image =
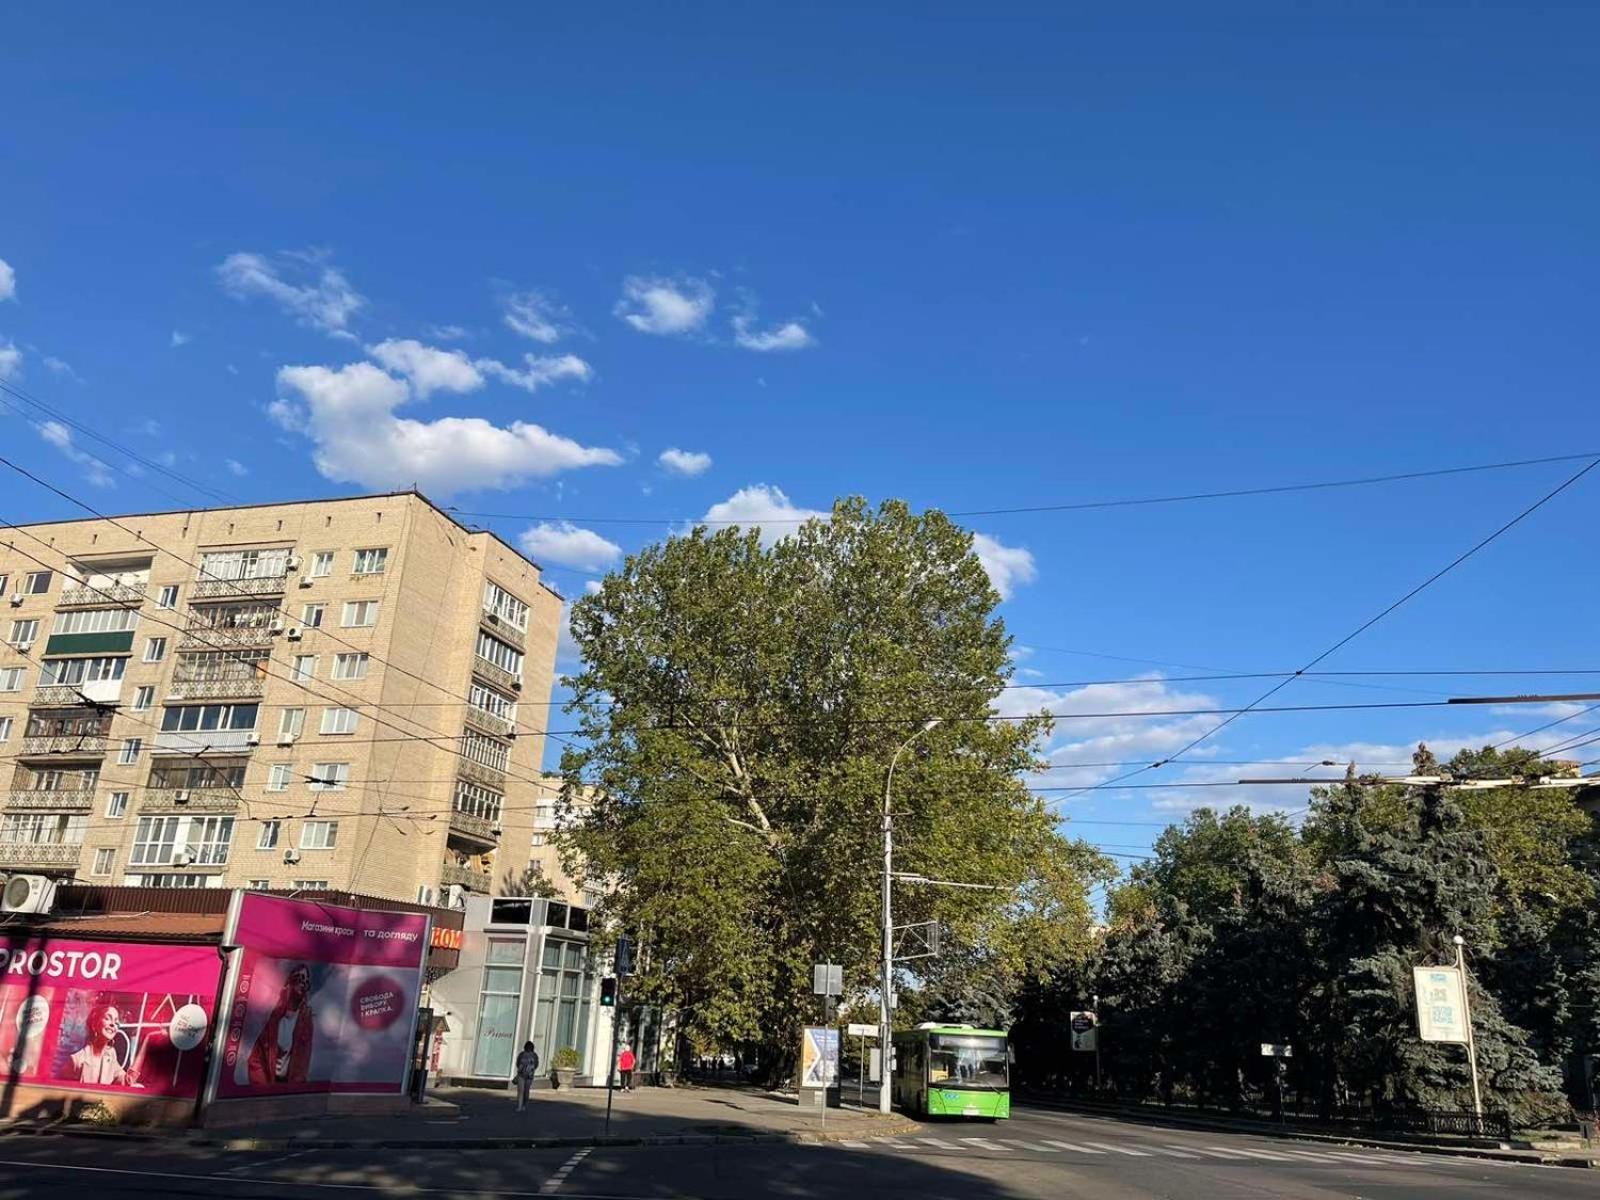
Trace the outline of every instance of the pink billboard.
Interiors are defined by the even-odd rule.
[[[216,1094],[222,1098],[302,1093],[398,1093],[404,1089],[427,949],[429,918],[424,914],[366,910],[245,892],[232,937],[239,963],[227,1011],[228,1026]]]
[[[220,979],[221,960],[215,946],[179,946],[19,937],[0,942],[0,1076],[6,1083],[132,1095],[195,1098],[203,1081],[205,1050]]]

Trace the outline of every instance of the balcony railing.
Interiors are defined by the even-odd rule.
[[[189,755],[211,753],[228,753],[235,754],[252,750],[260,743],[260,734],[254,730],[198,730],[190,732],[168,731],[157,732],[152,749],[158,753],[176,753]]]
[[[515,731],[515,725],[511,720],[468,705],[466,709],[465,721],[469,728],[498,737],[511,737]]]
[[[498,790],[503,790],[506,782],[506,772],[466,759],[461,759],[457,765],[457,777]]]
[[[256,625],[214,625],[191,619],[179,639],[179,649],[223,649],[258,648],[270,646],[278,630],[273,622],[269,621]]]
[[[144,601],[147,590],[147,583],[134,583],[94,585],[72,584],[64,586],[56,607],[95,607],[109,604],[138,605]]]
[[[24,843],[0,843],[0,865],[24,867],[59,868],[74,868],[78,865],[82,850],[82,843]]]
[[[489,872],[476,870],[451,864],[443,866],[441,872],[441,884],[445,887],[457,885],[478,893],[486,894],[491,890],[492,880]]]
[[[229,814],[238,810],[240,802],[238,791],[230,788],[177,788],[147,787],[139,806],[140,813],[192,812],[210,814]]]
[[[56,756],[67,757],[71,756],[94,757],[103,755],[107,748],[107,738],[100,734],[57,734],[53,735],[30,735],[22,739],[19,756]]]
[[[504,690],[520,691],[522,685],[519,677],[479,656],[474,655],[473,670],[488,682]]]
[[[73,685],[41,685],[35,690],[31,703],[36,706],[57,706],[81,703],[80,687]]]
[[[94,787],[80,788],[39,789],[13,788],[7,793],[6,808],[12,810],[86,811],[93,807],[94,797]]]
[[[521,650],[526,648],[526,637],[523,631],[517,629],[515,625],[496,614],[482,610],[480,618],[484,628],[490,632],[497,638]]]
[[[498,835],[495,831],[495,827],[488,819],[453,810],[450,815],[450,831],[492,846],[498,845]]]
[[[169,686],[167,696],[168,701],[216,699],[247,699],[261,697],[264,687],[264,680],[253,674],[246,678],[229,679],[201,678],[191,679],[175,678]]]
[[[191,599],[211,599],[244,596],[255,596],[281,594],[285,591],[289,575],[281,575],[231,579],[201,578],[194,583],[190,593]]]

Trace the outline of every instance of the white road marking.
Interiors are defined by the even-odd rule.
[[[1003,1146],[1022,1150],[1026,1152],[1043,1153],[1056,1153],[1055,1149],[1044,1145],[1009,1139],[995,1139]]]
[[[963,1137],[958,1140],[967,1144],[978,1146],[983,1149],[995,1150],[1003,1148],[988,1139],[977,1137]]]
[[[869,1144],[861,1141],[841,1141],[836,1144],[853,1149],[862,1149],[869,1148]]]
[[[1083,1143],[1086,1145],[1096,1147],[1102,1150],[1130,1156],[1146,1157],[1150,1156],[1147,1151],[1131,1149],[1102,1143]]]
[[[220,1173],[226,1175],[233,1175],[238,1173],[278,1166],[278,1165],[314,1152],[313,1150],[308,1149],[282,1155],[262,1161],[247,1162],[237,1166],[225,1169]]]
[[[926,1146],[931,1146],[943,1150],[957,1150],[960,1148],[953,1143],[935,1138],[919,1138],[919,1143]]]
[[[1256,1149],[1238,1148],[1234,1152],[1253,1158],[1263,1159],[1269,1161],[1281,1162],[1285,1160],[1283,1155],[1273,1152]]]
[[[1160,1146],[1150,1146],[1150,1150],[1154,1153],[1182,1159],[1195,1159],[1196,1155],[1182,1150],[1159,1147]]]
[[[1044,1140],[1044,1144],[1058,1149],[1097,1156],[1103,1154],[1101,1150],[1088,1148],[1083,1146],[1052,1140]]]
[[[572,1171],[587,1157],[592,1153],[592,1147],[575,1152],[541,1187],[541,1193],[546,1195],[555,1193],[563,1184]]]
[[[911,1148],[908,1144],[889,1138],[885,1137],[876,1139],[878,1145],[894,1149],[907,1149]]]
[[[1234,1150],[1217,1147],[1208,1148],[1195,1146],[1187,1148],[1204,1155],[1226,1159],[1235,1159],[1245,1157],[1244,1155]]]
[[[1338,1160],[1326,1154],[1312,1152],[1301,1150],[1284,1149],[1283,1153],[1295,1158],[1324,1163],[1337,1163]]]

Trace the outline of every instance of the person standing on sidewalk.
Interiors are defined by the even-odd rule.
[[[517,1111],[521,1113],[525,1109],[533,1083],[538,1071],[540,1060],[532,1040],[526,1042],[515,1063],[515,1077],[518,1096]]]
[[[624,1044],[620,1052],[618,1064],[620,1075],[622,1090],[631,1092],[633,1088],[633,1076],[636,1065],[636,1058],[634,1053],[628,1045]]]

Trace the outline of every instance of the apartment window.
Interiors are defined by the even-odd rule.
[[[257,550],[207,553],[201,557],[201,574],[209,579],[234,580],[282,577],[287,573],[288,549]]]
[[[153,707],[155,688],[151,686],[140,686],[136,691],[132,707],[134,711],[146,711]]]
[[[164,732],[208,732],[222,730],[252,730],[256,728],[259,706],[255,704],[228,705],[224,704],[167,707],[164,712],[161,727]]]
[[[321,603],[305,604],[302,610],[302,625],[307,628],[318,628],[322,626],[325,613],[326,605]]]
[[[112,819],[118,819],[125,816],[128,808],[129,795],[128,791],[114,791],[109,794],[106,809],[106,817]]]
[[[348,734],[355,732],[359,721],[359,713],[354,709],[338,707],[331,707],[323,709],[320,732],[325,735]]]
[[[26,646],[37,640],[39,621],[35,619],[13,620],[9,639],[11,644],[15,646]]]
[[[184,873],[143,873],[124,875],[124,886],[155,888],[199,888],[218,886],[219,876]]]
[[[526,632],[529,610],[528,605],[493,582],[486,582],[484,594],[484,612],[509,624],[520,631]]]
[[[180,589],[175,585],[167,585],[160,589],[157,600],[157,607],[169,610],[176,609]]]
[[[137,610],[125,608],[83,609],[60,613],[55,616],[52,632],[56,634],[72,634],[129,632],[136,628],[139,614]]]
[[[531,835],[531,845],[534,847],[543,847],[547,845],[548,835],[543,832],[536,832]]]
[[[114,862],[115,852],[113,848],[97,848],[95,852],[93,862],[92,875],[99,877],[107,876],[111,874]]]
[[[162,661],[166,654],[167,642],[167,637],[149,637],[146,643],[143,661],[147,663],[154,663]]]
[[[46,813],[12,813],[0,818],[0,842],[55,845],[81,845],[88,823],[86,814]]]
[[[310,573],[312,577],[321,578],[331,575],[335,561],[335,551],[319,551],[314,554]]]
[[[507,771],[509,764],[509,748],[504,742],[479,734],[470,732],[465,736],[462,752],[470,761],[497,771]]]
[[[292,682],[303,683],[312,681],[315,676],[316,661],[317,655],[298,655],[293,658],[291,676]]]
[[[306,850],[333,849],[336,844],[339,823],[335,821],[307,820],[302,825],[300,848]]]
[[[0,693],[13,693],[22,691],[25,684],[26,668],[0,668]]]
[[[388,553],[388,548],[357,549],[354,556],[353,573],[360,575],[385,573]]]
[[[332,678],[336,680],[360,680],[367,676],[370,655],[364,652],[358,653],[341,653],[336,655]]]
[[[479,657],[520,679],[522,672],[523,654],[515,648],[480,630],[477,637],[476,652]]]
[[[178,841],[179,830],[184,818],[177,816],[148,816],[139,818],[129,863],[133,866],[169,865],[172,861]]]
[[[252,879],[246,882],[249,890],[262,891],[270,890],[271,884],[270,879]]]
[[[325,879],[315,880],[302,880],[292,880],[292,890],[309,892],[326,891],[329,887],[329,881]]]
[[[310,785],[312,791],[343,790],[349,779],[350,763],[315,763],[312,769],[313,781]]]
[[[14,718],[9,716],[4,717],[0,717],[0,743],[7,742],[10,738],[14,722]]]
[[[280,716],[279,734],[280,738],[294,738],[299,736],[303,731],[305,711],[303,707],[284,708]]]
[[[481,818],[497,825],[500,819],[503,798],[501,794],[468,781],[462,780],[457,782],[457,789],[454,804],[455,809],[464,814]]]
[[[368,627],[376,625],[379,606],[379,601],[348,601],[343,605],[342,623],[343,627]]]
[[[0,594],[4,593],[9,579],[8,574],[0,574]]]
[[[123,678],[127,661],[126,657],[108,657],[60,659],[45,659],[42,665],[40,682],[42,686],[60,685],[75,686],[90,682],[115,681]]]
[[[136,738],[127,738],[122,741],[118,762],[122,765],[131,765],[135,764],[142,749],[142,739]]]
[[[188,842],[186,848],[192,854],[195,865],[225,865],[228,861],[235,821],[233,817],[197,817],[190,819]]]
[[[274,850],[279,844],[282,822],[278,820],[267,820],[262,823],[256,846],[256,850]]]
[[[292,764],[286,763],[275,763],[270,766],[268,779],[265,790],[279,792],[288,790],[292,779]]]
[[[514,723],[516,719],[516,702],[475,681],[469,688],[469,700],[472,706],[483,712]]]
[[[49,571],[29,572],[25,577],[22,589],[23,594],[32,595],[39,595],[48,592],[53,578],[53,572]]]

